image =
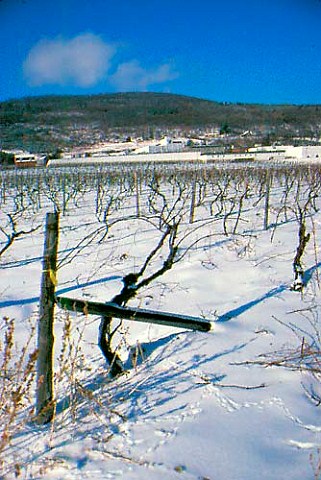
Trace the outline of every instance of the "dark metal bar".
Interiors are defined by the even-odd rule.
[[[174,327],[206,332],[211,329],[211,323],[207,320],[196,317],[186,316],[182,315],[143,309],[128,307],[122,307],[112,302],[106,303],[87,301],[58,296],[56,299],[57,304],[65,310],[79,312],[85,314],[114,317],[127,320],[165,325]]]

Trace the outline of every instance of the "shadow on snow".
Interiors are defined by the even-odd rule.
[[[121,276],[114,275],[112,276],[104,277],[99,279],[84,283],[82,283],[69,287],[58,289],[56,292],[57,295],[61,295],[72,291],[87,287],[112,281],[121,279]],[[9,300],[0,302],[0,308],[15,306],[25,305],[39,302],[39,296],[37,297],[32,297],[24,299],[13,300]]]
[[[237,317],[267,299],[274,297],[278,295],[284,291],[289,289],[289,285],[285,284],[281,284],[281,285],[272,289],[263,295],[234,309],[233,309],[218,317],[217,322],[226,322],[232,319]],[[311,281],[313,274],[317,269],[321,267],[321,262],[320,262],[306,270],[303,277],[303,283],[305,287]]]

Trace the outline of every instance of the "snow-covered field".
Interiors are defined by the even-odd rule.
[[[319,234],[320,228],[320,170],[314,166],[264,166],[237,164],[222,166],[168,166],[105,167],[19,172],[0,172],[0,252],[14,232],[22,232],[0,257],[1,356],[5,354],[5,317],[15,320],[15,357],[10,361],[8,370],[0,376],[0,437],[2,441],[9,414],[12,439],[0,444],[0,477],[72,479],[101,478],[148,479],[307,480],[320,478],[321,421],[319,401],[321,397],[319,352],[320,342]],[[202,333],[155,325],[124,321],[112,340],[123,361],[127,372],[113,380],[109,377],[107,364],[97,344],[99,318],[56,310],[55,337],[56,413],[52,424],[39,426],[32,420],[30,410],[36,400],[34,383],[11,418],[12,400],[8,396],[8,378],[14,392],[17,371],[13,364],[37,323],[42,262],[45,214],[55,208],[60,210],[59,264],[57,293],[74,298],[107,302],[121,291],[123,276],[139,271],[150,253],[158,244],[167,227],[176,228],[152,258],[143,274],[143,279],[157,271],[168,257],[168,242],[177,249],[173,267],[138,292],[129,305],[145,308],[202,317],[212,321],[211,332]],[[299,228],[303,221],[310,236],[302,256],[304,288],[295,292],[293,262],[299,243]],[[36,332],[28,347],[31,352],[35,345]]]

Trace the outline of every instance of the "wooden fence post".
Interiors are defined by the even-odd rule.
[[[189,218],[189,222],[191,225],[194,221],[194,219],[196,200],[196,179],[194,178],[192,185],[191,199],[190,212]]]
[[[54,338],[53,328],[54,318],[57,255],[58,247],[59,217],[59,212],[47,213],[46,220],[46,226],[44,247],[43,264],[39,312],[38,337],[37,379],[37,390],[36,403],[37,423],[44,424],[50,422],[54,414],[53,374],[53,360]]]
[[[265,196],[264,213],[264,230],[268,230],[269,226],[269,219],[270,199],[270,190],[272,183],[272,176],[270,172],[267,173],[266,184]]]
[[[136,216],[139,217],[140,217],[140,174],[138,178],[136,171],[135,173],[134,171],[134,180],[136,199]]]

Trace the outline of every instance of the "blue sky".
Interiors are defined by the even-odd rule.
[[[48,94],[89,94],[125,91],[152,91],[176,93],[219,101],[261,103],[294,103],[298,104],[321,103],[321,0],[141,0],[0,0],[0,101],[12,98]]]

